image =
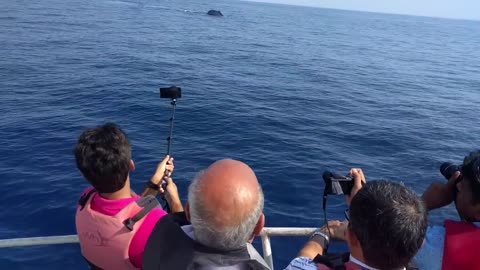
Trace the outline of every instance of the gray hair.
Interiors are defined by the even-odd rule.
[[[222,250],[231,250],[240,248],[245,246],[247,242],[250,238],[263,211],[264,203],[264,197],[262,189],[260,185],[258,185],[258,200],[254,208],[250,214],[238,224],[231,226],[226,226],[220,227],[212,222],[217,214],[213,209],[206,209],[205,204],[201,196],[201,192],[199,180],[204,173],[204,171],[200,171],[196,176],[190,185],[188,191],[188,200],[190,212],[190,221],[193,227],[195,240],[206,246]]]

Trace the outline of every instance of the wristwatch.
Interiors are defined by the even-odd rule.
[[[147,187],[153,190],[157,190],[157,191],[159,190],[161,186],[160,184],[156,184],[151,181],[148,181],[147,183]]]
[[[329,243],[329,236],[324,233],[320,231],[316,231],[310,236],[310,240],[314,240],[315,237],[315,240],[319,240],[319,244],[324,248],[328,247]]]

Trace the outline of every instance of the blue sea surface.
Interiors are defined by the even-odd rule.
[[[480,146],[480,22],[355,12],[235,1],[173,0],[122,0],[34,1],[0,1],[0,206],[0,239],[10,238],[73,234],[75,207],[79,194],[87,185],[75,167],[72,150],[77,138],[84,128],[110,121],[116,122],[127,132],[132,143],[136,170],[131,173],[133,187],[139,192],[165,153],[170,106],[168,101],[159,99],[159,86],[179,85],[184,89],[184,97],[179,100],[174,135],[175,179],[184,200],[191,177],[215,160],[228,157],[245,161],[255,170],[265,192],[266,226],[319,227],[322,223],[321,201],[323,189],[322,173],[326,168],[344,174],[352,167],[363,167],[368,180],[385,179],[403,182],[420,194],[432,181],[444,181],[437,168],[444,161],[461,162],[463,156]],[[0,250],[0,269],[86,269],[77,244],[5,249]],[[306,238],[274,238],[273,251],[276,268],[284,267],[297,253]],[[328,209],[329,218],[341,219],[345,206],[343,198],[331,198]],[[452,206],[432,212],[431,224],[440,224],[445,217],[454,218],[457,214]],[[221,18],[206,16],[205,12],[212,8],[221,10],[226,16]]]

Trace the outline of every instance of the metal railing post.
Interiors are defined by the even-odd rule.
[[[262,231],[261,237],[262,241],[263,254],[264,258],[265,261],[270,268],[272,270],[274,269],[273,263],[273,259],[271,247],[270,238],[267,231]]]

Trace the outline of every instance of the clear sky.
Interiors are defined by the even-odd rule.
[[[254,1],[287,4],[313,6],[330,8],[355,10],[401,14],[419,15],[426,16],[450,18],[471,19],[480,20],[480,0],[251,0]]]

